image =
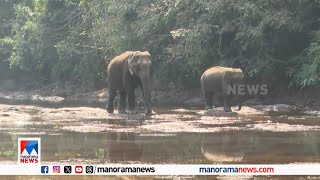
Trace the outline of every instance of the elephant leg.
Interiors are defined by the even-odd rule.
[[[125,91],[121,91],[120,94],[120,103],[118,111],[120,113],[125,113],[126,109],[126,97],[127,95]]]
[[[146,110],[145,108],[145,114],[148,115],[152,114],[151,104],[151,100],[150,93],[145,93],[143,89],[143,96]]]
[[[145,109],[145,114],[149,115],[153,114],[152,113],[151,105],[147,103],[145,103],[146,111]],[[145,99],[145,101],[146,101],[146,100]]]
[[[108,99],[108,103],[106,108],[108,113],[113,113],[114,109],[114,100],[116,95],[116,91],[114,90],[110,90],[109,93]]]
[[[231,107],[231,100],[232,96],[227,94],[226,93],[224,100],[224,111],[227,112],[232,112]]]
[[[240,95],[237,96],[238,107],[238,111],[240,111],[242,107],[242,96]]]
[[[212,101],[213,93],[206,92],[204,96],[205,96],[205,108],[206,110],[211,109],[213,109],[213,105]]]
[[[128,93],[128,109],[129,113],[134,113],[135,107],[135,97],[134,90],[130,90]]]

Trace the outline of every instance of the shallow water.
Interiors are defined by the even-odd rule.
[[[0,163],[14,164],[17,160],[17,137],[41,137],[42,164],[49,164],[68,163],[72,164],[81,163],[85,164],[108,163],[120,163],[179,164],[211,164],[221,163],[225,164],[232,163],[251,164],[280,163],[320,163],[320,117],[302,114],[269,114],[218,116],[211,116],[201,115],[197,109],[191,109],[167,110],[163,108],[156,110],[157,114],[152,116],[136,115],[106,115],[104,109],[86,108],[65,108],[51,109],[33,106],[22,106],[18,107],[3,105],[0,116],[0,140]]]
[[[113,163],[141,163],[164,164],[176,163],[180,164],[215,163],[252,163],[257,164],[262,163],[289,163],[320,162],[320,132],[288,132],[290,133],[276,132],[242,131],[231,131],[231,132],[199,134],[195,133],[159,134],[139,134],[127,132],[87,133],[67,132],[63,132],[59,135],[36,135],[42,139],[42,163],[59,162]],[[0,161],[17,161],[17,135],[0,134],[1,143],[0,146]],[[22,137],[30,137],[26,135]]]

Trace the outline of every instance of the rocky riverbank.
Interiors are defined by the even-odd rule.
[[[6,91],[4,90],[0,91],[0,103],[7,104],[23,104],[47,106],[90,106],[103,108],[107,101],[108,96],[107,89],[101,89],[99,90],[86,92],[76,91],[72,89],[66,89],[54,90],[46,88],[41,89],[16,91]],[[320,106],[320,97],[318,93],[310,92],[309,97],[303,96],[303,93],[296,93],[294,97],[292,94],[284,95],[279,94],[277,95],[272,95],[265,97],[253,97],[245,98],[244,105],[249,106],[256,106],[259,110],[268,111],[296,111],[306,109],[306,110],[310,107],[317,110]],[[200,89],[193,89],[189,90],[174,90],[152,91],[152,98],[153,106],[158,107],[168,106],[175,107],[186,107],[202,109],[204,105],[204,101],[202,97]],[[143,102],[142,95],[139,89],[136,92],[138,106],[143,107]],[[216,97],[214,102],[218,102],[216,106],[221,106],[222,104]]]
[[[245,106],[241,111],[236,111],[232,113],[224,113],[221,107],[211,111],[184,109],[154,109],[155,114],[146,117],[143,113],[133,114],[118,114],[116,110],[114,114],[108,114],[103,108],[83,107],[62,107],[58,108],[27,105],[10,105],[0,104],[0,128],[1,132],[24,134],[58,134],[62,131],[85,132],[103,132],[107,131],[145,133],[167,133],[190,132],[198,132],[202,133],[211,132],[217,132],[233,130],[255,130],[280,132],[295,131],[316,131],[320,130],[320,126],[318,124],[320,111],[314,111],[318,114],[303,112],[297,116],[286,113],[288,107],[292,108],[291,106],[279,105],[266,106],[261,110],[256,107],[249,107]],[[278,112],[284,113],[280,116],[272,116],[268,110],[280,108]]]
[[[182,91],[153,91],[153,98],[155,114],[151,116],[145,116],[142,114],[129,115],[125,114],[108,114],[104,109],[107,99],[108,94],[106,89],[102,89],[98,91],[73,93],[70,91],[57,91],[50,93],[47,91],[36,90],[30,91],[6,91],[0,92],[0,105],[1,112],[0,117],[2,125],[13,122],[30,123],[43,123],[47,125],[58,126],[60,123],[64,130],[98,132],[113,129],[113,125],[108,124],[108,127],[102,127],[101,122],[106,120],[152,120],[144,125],[144,130],[149,131],[158,131],[159,127],[163,127],[162,132],[177,132],[184,131],[189,132],[198,131],[205,132],[220,131],[222,127],[216,127],[210,128],[205,125],[215,125],[228,124],[223,130],[230,127],[239,128],[239,124],[246,124],[250,120],[248,127],[243,126],[242,128],[249,129],[256,129],[278,131],[290,131],[290,127],[296,130],[318,130],[318,126],[309,127],[284,123],[280,125],[267,118],[273,114],[282,115],[280,114],[291,115],[297,114],[307,116],[318,117],[320,114],[320,110],[317,106],[309,107],[301,105],[287,104],[264,104],[265,101],[250,99],[244,103],[245,105],[241,111],[236,111],[235,106],[232,113],[225,113],[221,106],[208,111],[203,111],[203,101],[200,93],[196,90],[184,92]],[[138,106],[143,108],[143,102],[141,92],[137,91]],[[252,116],[259,116],[260,119],[266,119],[263,121],[255,122]],[[136,131],[132,126],[124,131]],[[70,122],[79,123],[81,123],[77,125],[70,126]],[[199,123],[204,125],[204,127],[199,127]],[[159,123],[163,124],[158,127]]]

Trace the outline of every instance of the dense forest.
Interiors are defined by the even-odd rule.
[[[320,84],[320,0],[160,0],[0,0],[0,79],[11,78],[23,79],[27,77],[44,85],[55,83],[63,85],[69,83],[88,88],[105,87],[106,71],[106,64],[116,55],[127,50],[146,50],[151,53],[153,67],[152,74],[153,78],[165,83],[173,83],[177,86],[187,88],[199,86],[199,79],[204,70],[215,65],[221,65],[242,68],[247,78],[257,81],[271,82],[288,86],[302,88],[315,86]]]

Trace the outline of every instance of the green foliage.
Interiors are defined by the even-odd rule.
[[[286,1],[280,0],[217,0],[213,1],[195,0],[119,0],[93,0],[89,1],[79,0],[17,0],[13,1],[0,1],[0,15],[3,21],[7,21],[6,25],[0,25],[0,61],[9,61],[12,68],[18,68],[28,72],[35,77],[41,77],[48,83],[56,82],[60,83],[71,82],[89,88],[100,86],[104,82],[106,65],[115,55],[127,50],[147,50],[151,52],[153,64],[153,77],[168,82],[173,82],[183,87],[198,86],[199,77],[206,68],[216,65],[222,65],[242,68],[248,77],[264,79],[278,79],[285,76],[288,84],[301,87],[319,85],[320,47],[319,43],[320,37],[319,24],[320,10],[319,1],[309,0]]]
[[[320,40],[320,31],[317,31],[314,35],[313,41],[305,51],[306,52],[303,52],[302,56],[296,59],[295,59],[297,67],[299,68],[292,68],[288,71],[289,75],[292,79],[290,85],[294,85],[302,87],[306,87],[310,86],[319,85],[320,83]]]

